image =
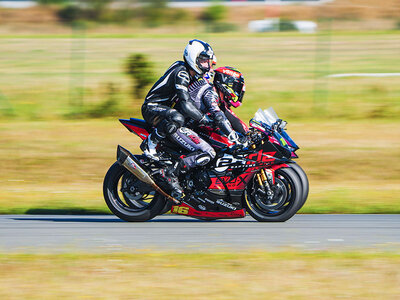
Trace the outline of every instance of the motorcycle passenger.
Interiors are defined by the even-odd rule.
[[[247,125],[237,117],[231,109],[231,107],[237,108],[242,104],[244,93],[245,95],[245,88],[244,77],[240,71],[234,68],[230,67],[220,67],[213,71],[215,73],[213,82],[219,96],[220,101],[219,106],[232,126],[233,129],[238,132],[245,136],[250,132]]]
[[[188,91],[188,87],[190,83],[210,70],[214,54],[211,47],[208,43],[195,39],[190,41],[185,48],[183,57],[185,61],[178,61],[171,65],[162,77],[155,83],[146,96],[145,101],[142,107],[142,114],[147,123],[151,124],[155,128],[146,140],[142,143],[141,147],[146,156],[154,160],[159,160],[157,149],[159,142],[167,138],[174,142],[181,147],[192,152],[181,160],[181,168],[190,168],[205,165],[216,156],[213,148],[190,129],[183,127],[187,118],[201,124],[208,124],[212,121],[192,104]],[[169,185],[172,190],[171,195],[176,198],[181,198],[183,191],[178,182],[175,171],[165,176]]]
[[[220,102],[226,102],[233,99],[235,95],[241,102],[244,92],[244,80],[242,74],[239,72],[234,72],[230,69],[226,69],[224,74],[221,75],[223,68],[218,68],[214,75],[206,74],[211,78],[214,76],[214,87],[204,78],[200,78],[189,86],[189,93],[194,104],[198,109],[204,113],[209,113],[216,126],[233,142],[242,146],[246,146],[245,144],[246,140],[245,136],[247,133],[243,126],[238,126],[237,119],[241,122],[238,118],[231,118],[235,127],[234,129],[229,118],[234,114],[225,113],[226,110],[230,111],[225,105],[221,105],[223,110],[220,109]],[[225,94],[229,90],[230,94],[225,96]],[[215,77],[218,73],[217,80]],[[243,123],[247,130],[247,126]]]

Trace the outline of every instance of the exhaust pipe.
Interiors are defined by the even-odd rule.
[[[147,173],[141,166],[134,156],[126,149],[119,145],[118,144],[117,153],[117,159],[118,163],[124,167],[140,180],[145,183],[151,186],[159,193],[167,198],[167,199],[172,201],[177,204],[180,204],[180,201],[179,201],[168,194],[161,189]]]

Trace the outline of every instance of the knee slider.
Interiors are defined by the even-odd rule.
[[[195,162],[196,160],[196,165],[199,166],[203,166],[207,164],[211,161],[211,159],[210,155],[206,153],[203,153],[197,156]]]
[[[166,127],[166,133],[168,134],[172,134],[176,132],[178,128],[177,124],[173,122],[167,122]]]

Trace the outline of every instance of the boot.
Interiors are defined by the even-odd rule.
[[[155,174],[156,179],[160,182],[162,187],[169,191],[171,196],[178,200],[182,197],[184,192],[182,188],[179,183],[178,177],[176,176],[175,172],[171,172],[170,170],[165,171],[165,169],[161,169]]]
[[[160,141],[156,135],[157,134],[152,133],[146,138],[148,139],[144,140],[140,146],[146,156],[151,159],[154,160],[158,161],[160,158],[159,159],[159,154],[156,149]]]

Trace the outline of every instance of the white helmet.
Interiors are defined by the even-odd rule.
[[[212,66],[212,62],[214,55],[212,48],[209,44],[200,40],[194,39],[195,40],[190,40],[184,51],[184,56],[183,54],[184,61],[188,64],[190,68],[196,72],[197,74],[202,75],[210,71]]]

